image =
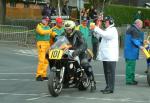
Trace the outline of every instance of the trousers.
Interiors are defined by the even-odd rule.
[[[104,75],[105,75],[106,87],[108,90],[112,90],[113,91],[114,90],[115,80],[115,71],[116,65],[116,61],[103,61]]]

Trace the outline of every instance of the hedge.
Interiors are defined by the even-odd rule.
[[[133,23],[134,19],[134,16],[137,12],[139,10],[142,12],[143,16],[143,20],[147,18],[150,19],[150,9],[143,8],[141,7],[142,8],[136,7],[127,6],[119,5],[108,5],[105,7],[104,14],[104,15],[108,15],[112,16],[115,20],[115,22],[117,26],[121,26],[123,24],[129,24]]]

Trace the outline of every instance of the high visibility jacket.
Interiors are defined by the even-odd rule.
[[[86,40],[84,41],[88,41],[89,32],[89,28],[87,26],[85,27],[82,25],[80,25],[75,29],[78,30],[82,33],[82,37]]]
[[[52,31],[49,26],[46,26],[41,23],[39,23],[36,28],[36,40],[39,41],[49,41],[51,36],[55,36],[56,34],[52,32]]]
[[[56,33],[56,35],[60,36],[64,31],[64,27],[59,28],[56,26],[55,25],[52,29],[52,31]]]

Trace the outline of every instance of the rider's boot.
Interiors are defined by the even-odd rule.
[[[91,92],[92,92],[96,90],[96,81],[95,81],[93,73],[91,73],[90,80],[91,86],[91,90],[90,88]]]

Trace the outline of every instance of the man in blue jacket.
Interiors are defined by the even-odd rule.
[[[126,84],[129,85],[137,85],[138,83],[139,82],[135,81],[135,71],[136,61],[139,57],[139,50],[144,48],[143,46],[143,42],[144,36],[142,31],[141,30],[142,26],[143,28],[143,23],[140,19],[136,19],[138,20],[135,20],[134,24],[130,26],[126,32],[125,37],[124,53],[125,60],[126,64]]]

